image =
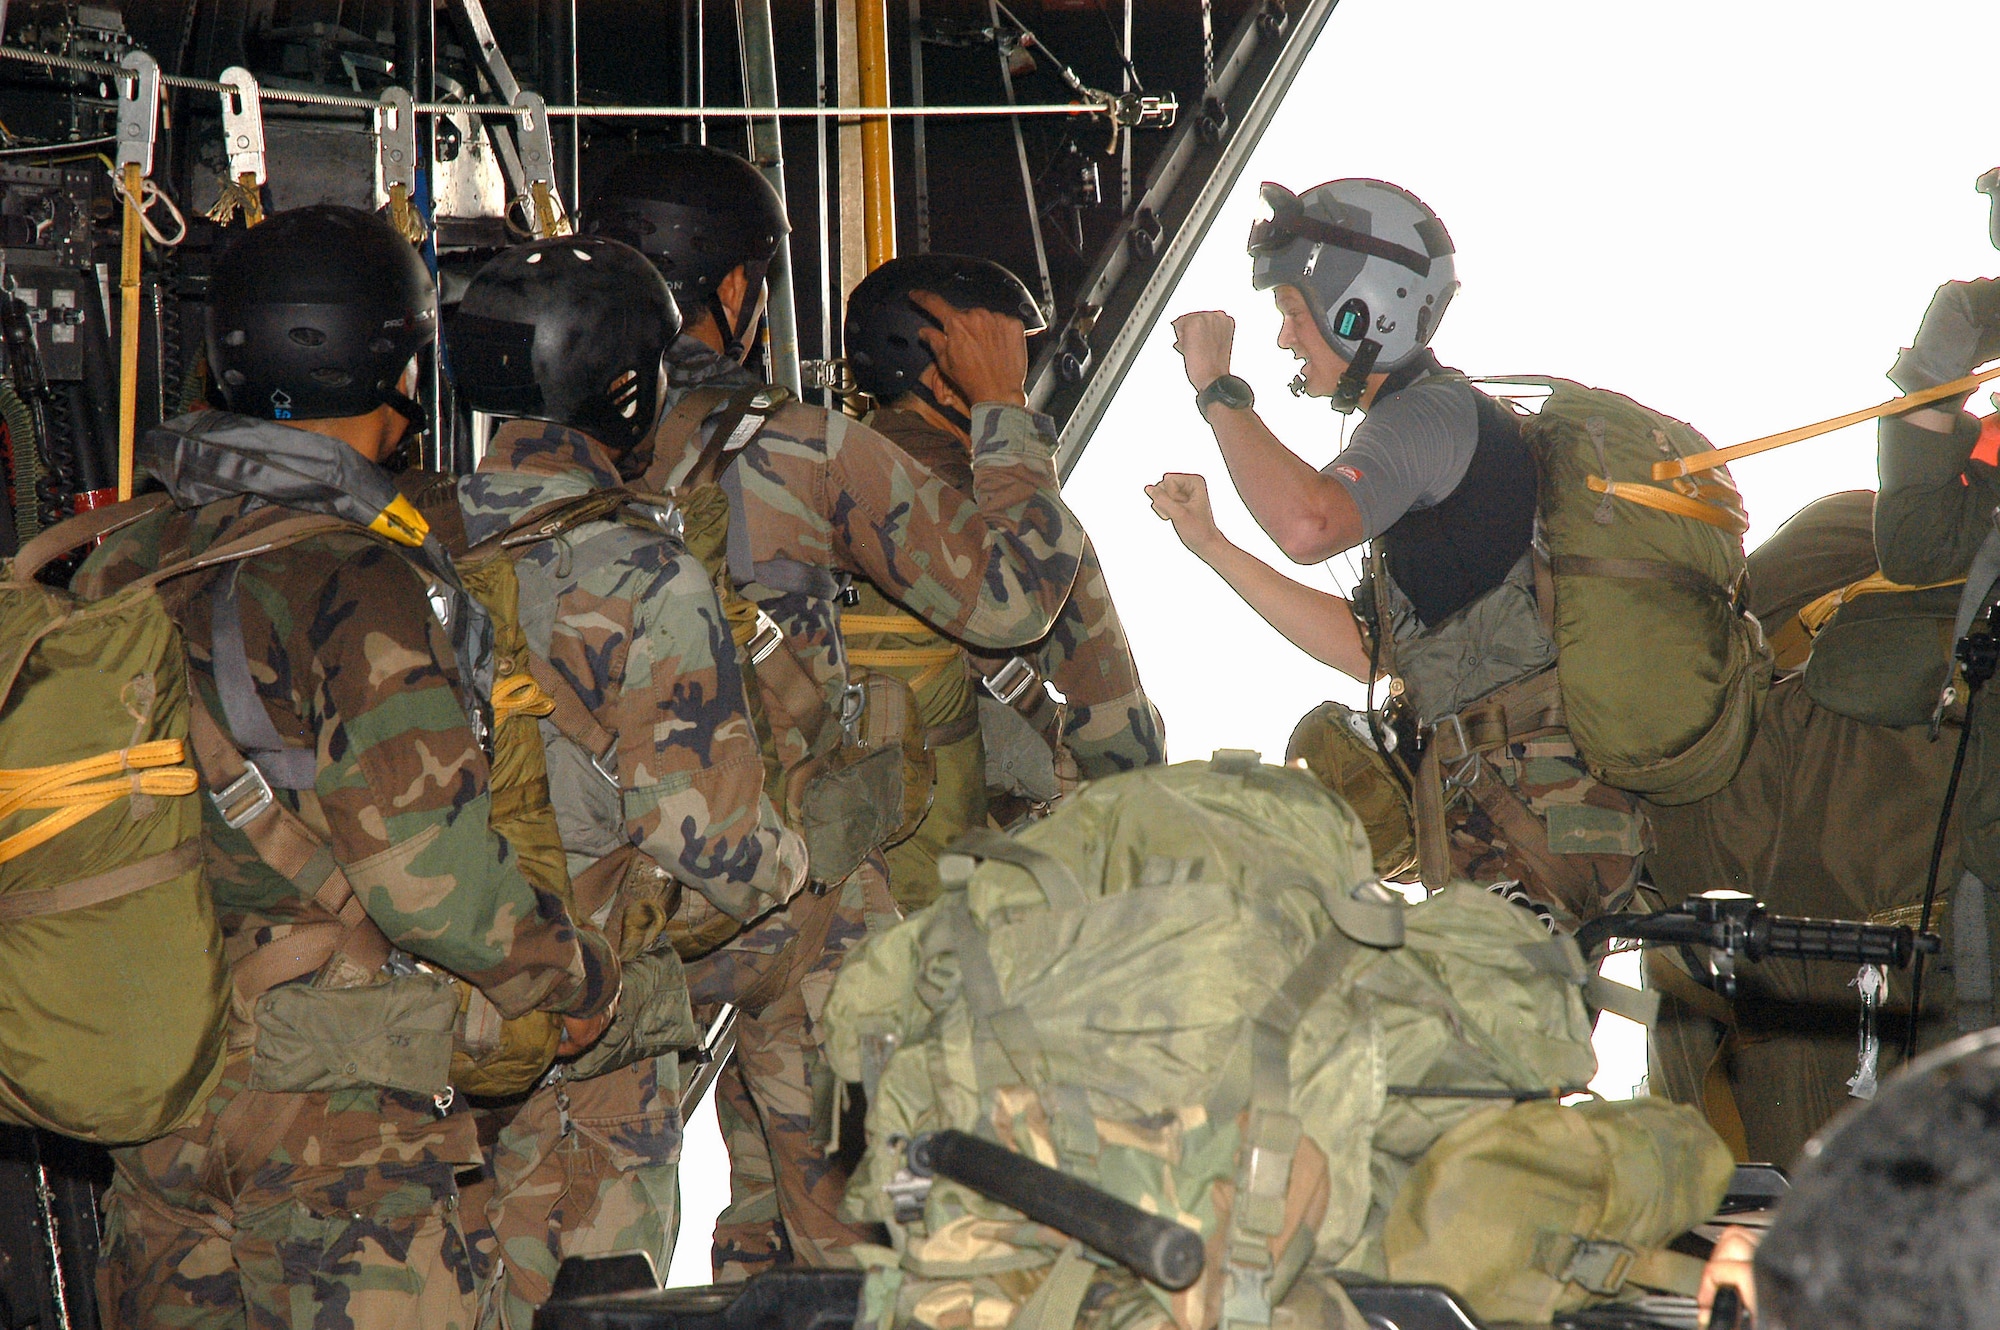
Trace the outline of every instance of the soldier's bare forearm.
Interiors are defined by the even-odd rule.
[[[1218,540],[1198,553],[1261,617],[1289,641],[1315,659],[1357,679],[1367,681],[1369,659],[1347,600],[1292,580],[1227,540]]]
[[[1319,472],[1285,446],[1253,410],[1234,409],[1212,403],[1206,413],[1232,481],[1256,521],[1290,558],[1302,563],[1318,562],[1359,544],[1365,537],[1359,510],[1343,485]]]

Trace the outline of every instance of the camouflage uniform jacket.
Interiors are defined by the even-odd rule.
[[[1075,759],[1081,776],[1089,780],[1165,760],[1164,726],[1158,712],[1144,692],[1132,654],[1093,546],[1085,535],[1076,581],[1050,632],[1017,653],[965,652],[974,670],[989,678],[1014,654],[1019,654],[1066,697],[1061,737]],[[869,415],[867,424],[963,494],[972,492],[973,478],[966,443],[914,412],[885,408]],[[926,706],[925,722],[935,726],[953,717],[934,717]],[[960,687],[964,706],[971,706],[969,689]]]
[[[971,645],[1010,649],[1041,638],[1052,626],[1075,581],[1084,545],[1083,530],[1062,502],[1052,459],[1054,440],[1048,419],[1021,408],[986,403],[974,409],[970,500],[870,428],[837,413],[789,402],[734,455],[722,478],[731,494],[731,576],[786,634],[789,646],[823,688],[829,711],[840,714],[847,680],[838,627],[838,601],[846,577],[862,576],[932,625]],[[755,386],[747,372],[685,335],[670,348],[668,410],[694,388]],[[685,479],[702,447],[699,434],[669,456],[656,448],[644,487],[666,492]],[[781,762],[790,767],[810,748],[802,732],[774,734]]]
[[[508,844],[489,828],[488,761],[462,710],[453,651],[432,611],[423,578],[384,542],[358,529],[315,537],[242,563],[238,586],[246,647],[257,691],[281,738],[319,753],[314,790],[277,793],[329,846],[368,914],[394,945],[473,982],[509,1017],[536,1008],[594,1013],[615,993],[596,950],[583,946],[560,900],[535,888],[518,870]],[[203,800],[209,876],[231,961],[282,935],[314,908]],[[77,590],[99,597],[168,562],[207,549],[247,505],[240,497],[191,510],[167,509],[109,537],[79,572]],[[180,618],[190,653],[191,677],[215,715],[222,715],[210,664],[211,600],[195,585]]]
[[[746,921],[791,898],[805,879],[805,846],[781,821],[763,791],[763,760],[748,715],[737,657],[707,572],[669,537],[616,522],[596,522],[523,550],[515,567],[522,586],[522,622],[532,648],[545,655],[617,741],[616,768],[623,796],[611,791],[579,747],[558,735],[548,743],[552,794],[573,873],[628,843],[725,912]],[[459,482],[469,541],[490,539],[538,505],[622,483],[602,445],[581,433],[552,423],[523,421],[509,424],[495,436],[477,474]]]

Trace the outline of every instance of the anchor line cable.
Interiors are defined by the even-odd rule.
[[[775,117],[811,119],[886,118],[897,119],[994,117],[1028,115],[1053,116],[1110,116],[1116,110],[1109,95],[1084,89],[1089,101],[1027,105],[835,107],[731,107],[650,105],[640,106],[595,105],[545,106],[545,113],[554,117],[700,119],[706,117],[748,119]],[[372,113],[383,104],[367,98],[259,85],[261,100]],[[0,58],[60,69],[112,77],[131,77],[132,72],[122,66],[8,46],[0,48]],[[506,105],[454,101],[415,103],[415,113],[434,115],[462,113],[515,116],[522,108]],[[159,79],[164,86],[223,94],[237,89],[217,81],[163,73]],[[56,144],[49,148],[72,147],[76,144]]]

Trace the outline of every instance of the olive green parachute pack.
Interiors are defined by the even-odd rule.
[[[941,859],[941,899],[860,947],[844,965],[825,1011],[828,1056],[838,1076],[867,1090],[867,1149],[846,1193],[849,1212],[890,1224],[895,1247],[856,1249],[869,1271],[862,1318],[873,1325],[1069,1327],[1087,1300],[1094,1325],[1191,1329],[1266,1323],[1307,1289],[1326,1307],[1339,1302],[1337,1279],[1390,1276],[1385,1225],[1397,1196],[1439,1138],[1505,1102],[1582,1088],[1595,1072],[1581,956],[1524,910],[1472,884],[1456,884],[1414,907],[1376,882],[1360,818],[1307,774],[1225,751],[1210,761],[1142,769],[1083,785],[1049,816],[1010,835],[975,831]],[[911,1192],[901,1147],[917,1133],[945,1127],[973,1133],[1075,1175],[1149,1212],[1168,1215],[1201,1233],[1209,1256],[1201,1278],[1179,1294],[1156,1287],[942,1178],[920,1200]],[[1667,1236],[1639,1224],[1585,1221],[1586,1204],[1557,1188],[1547,1205],[1524,1203],[1509,1221],[1648,1254]],[[1491,1237],[1487,1210],[1460,1217],[1429,1210],[1423,1221],[1437,1240],[1473,1246]],[[1572,1272],[1622,1292],[1611,1272],[1563,1266],[1547,1277],[1576,1299],[1611,1297],[1575,1284]],[[1673,1127],[1696,1155],[1715,1138],[1690,1112]],[[1721,1193],[1704,1182],[1688,1217],[1702,1219]],[[1597,1192],[1629,1186],[1631,1177],[1608,1172],[1587,1183]],[[1597,1202],[1609,1214],[1641,1208],[1623,1197]]]
[[[34,580],[46,563],[120,523],[94,515],[37,536],[0,576],[0,843],[0,1120],[106,1144],[135,1142],[163,1134],[201,1110],[222,1069],[229,1010],[229,972],[203,864],[201,785],[189,753],[190,695],[184,642],[160,590],[170,579],[269,548],[267,540],[238,542],[161,570],[100,600],[87,601]]]
[[[1510,377],[1479,382],[1550,390],[1538,413],[1522,418],[1523,434],[1540,470],[1539,515],[1554,588],[1553,625],[1568,733],[1593,774],[1606,783],[1666,804],[1694,801],[1726,785],[1743,757],[1770,680],[1769,649],[1745,602],[1743,536],[1749,523],[1726,466],[1661,481],[1654,478],[1654,466],[1711,450],[1708,441],[1692,427],[1614,392],[1555,378]]]

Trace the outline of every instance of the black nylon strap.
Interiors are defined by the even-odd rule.
[[[1253,228],[1251,248],[1252,253],[1273,252],[1296,240],[1305,240],[1332,245],[1338,248],[1381,258],[1404,267],[1422,276],[1429,276],[1432,258],[1400,245],[1346,227],[1300,214],[1257,223]]]
[[[318,756],[314,749],[290,745],[277,731],[258,694],[249,666],[237,582],[242,563],[232,563],[211,589],[212,625],[212,671],[224,713],[225,727],[241,749],[246,760],[255,765],[271,786],[294,791],[314,789]]]

